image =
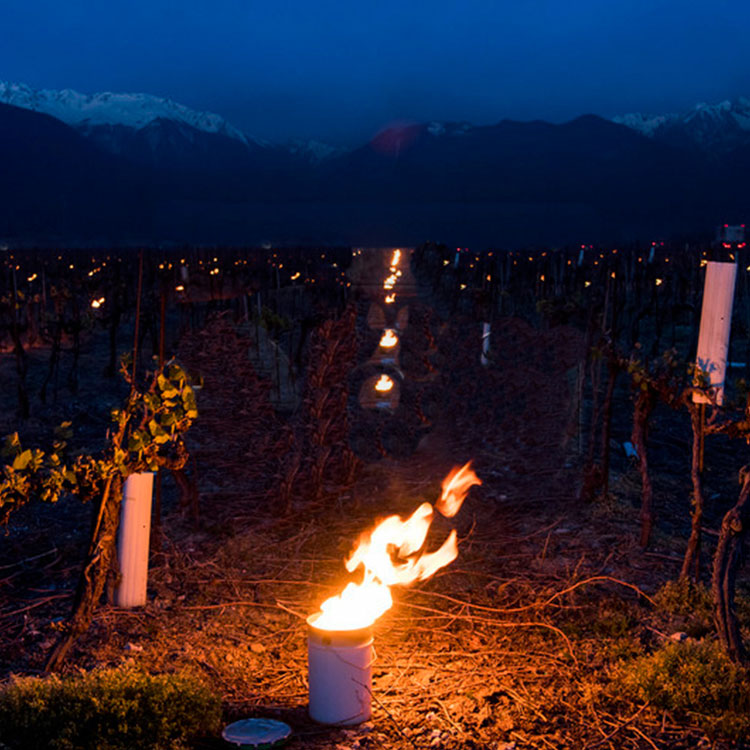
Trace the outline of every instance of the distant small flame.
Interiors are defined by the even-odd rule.
[[[393,387],[394,383],[392,379],[386,374],[381,374],[380,378],[375,385],[375,389],[379,392],[386,392],[390,391]]]
[[[386,296],[384,300],[386,304],[391,304],[395,301],[396,297],[395,293]]]
[[[348,571],[353,572],[362,566],[365,574],[361,583],[349,582],[341,593],[328,599],[322,603],[318,617],[311,620],[314,627],[326,630],[352,630],[369,626],[393,605],[390,586],[405,585],[428,578],[457,558],[458,552],[456,530],[452,530],[441,546],[433,552],[424,552],[425,543],[434,515],[434,508],[430,503],[424,502],[404,521],[398,514],[387,517],[368,532],[362,534],[356,547],[345,564]],[[481,482],[471,469],[470,463],[460,468],[454,468],[444,481],[442,494],[435,507],[445,515],[452,516],[458,511],[470,487]]]
[[[103,305],[105,301],[105,297],[100,297],[100,298],[92,300],[92,301],[90,306],[95,309],[99,308]]]
[[[183,292],[185,289],[184,285],[180,285],[182,284],[175,286],[175,290],[178,292]]]
[[[399,341],[398,337],[393,329],[385,329],[383,333],[379,343],[380,347],[385,348],[391,348],[395,346]]]

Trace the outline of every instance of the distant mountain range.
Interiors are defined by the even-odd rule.
[[[656,115],[628,114],[610,121],[590,114],[563,124],[506,121],[490,126],[438,122],[393,126],[359,148],[343,149],[309,140],[276,145],[244,133],[218,115],[195,111],[177,103],[145,94],[83,94],[73,91],[34,90],[22,84],[0,83],[0,242],[104,242],[293,243],[412,244],[429,238],[462,245],[491,246],[622,240],[710,230],[715,223],[745,220],[750,204],[747,176],[750,165],[750,100],[698,106],[686,114]]]
[[[677,114],[645,115],[638,112],[614,118],[614,121],[629,127],[648,137],[675,145],[686,147],[697,147],[716,154],[728,153],[737,148],[750,146],[750,99],[742,97],[733,102],[727,100],[715,105],[699,104],[689,111]]]

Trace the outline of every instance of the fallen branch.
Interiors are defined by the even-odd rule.
[[[590,744],[585,745],[584,750],[594,750],[592,749],[600,746],[609,741],[621,731],[629,725],[650,705],[650,701],[647,701],[637,712],[627,719],[619,724],[616,728],[602,739]]]

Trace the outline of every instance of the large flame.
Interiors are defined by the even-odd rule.
[[[362,583],[350,582],[341,593],[326,600],[320,607],[321,613],[313,621],[315,627],[327,630],[352,630],[369,626],[392,606],[391,586],[408,584],[431,577],[436,571],[454,561],[458,554],[456,530],[452,530],[439,549],[429,553],[423,550],[436,509],[449,518],[457,513],[471,486],[482,482],[473,471],[470,462],[461,468],[455,467],[443,482],[441,496],[434,507],[425,501],[405,520],[397,515],[389,516],[360,537],[358,544],[345,564],[348,571],[353,572],[362,566],[364,573]]]

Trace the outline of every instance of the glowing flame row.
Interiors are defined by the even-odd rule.
[[[389,267],[390,275],[384,280],[383,287],[385,291],[390,293],[386,295],[384,300],[386,304],[392,304],[395,300],[396,296],[393,289],[398,279],[403,273],[397,269],[401,259],[401,249],[394,249]]]
[[[457,536],[454,528],[439,549],[426,553],[423,548],[436,510],[447,517],[453,517],[459,510],[471,486],[482,484],[469,463],[453,470],[443,481],[441,497],[434,506],[427,502],[422,503],[405,521],[398,515],[390,516],[362,535],[354,551],[345,564],[348,571],[353,572],[362,566],[364,571],[362,583],[350,582],[341,593],[328,599],[321,604],[319,617],[311,619],[315,627],[326,630],[353,630],[369,626],[392,606],[391,586],[408,584],[431,577],[435,572],[454,561],[458,555]]]

